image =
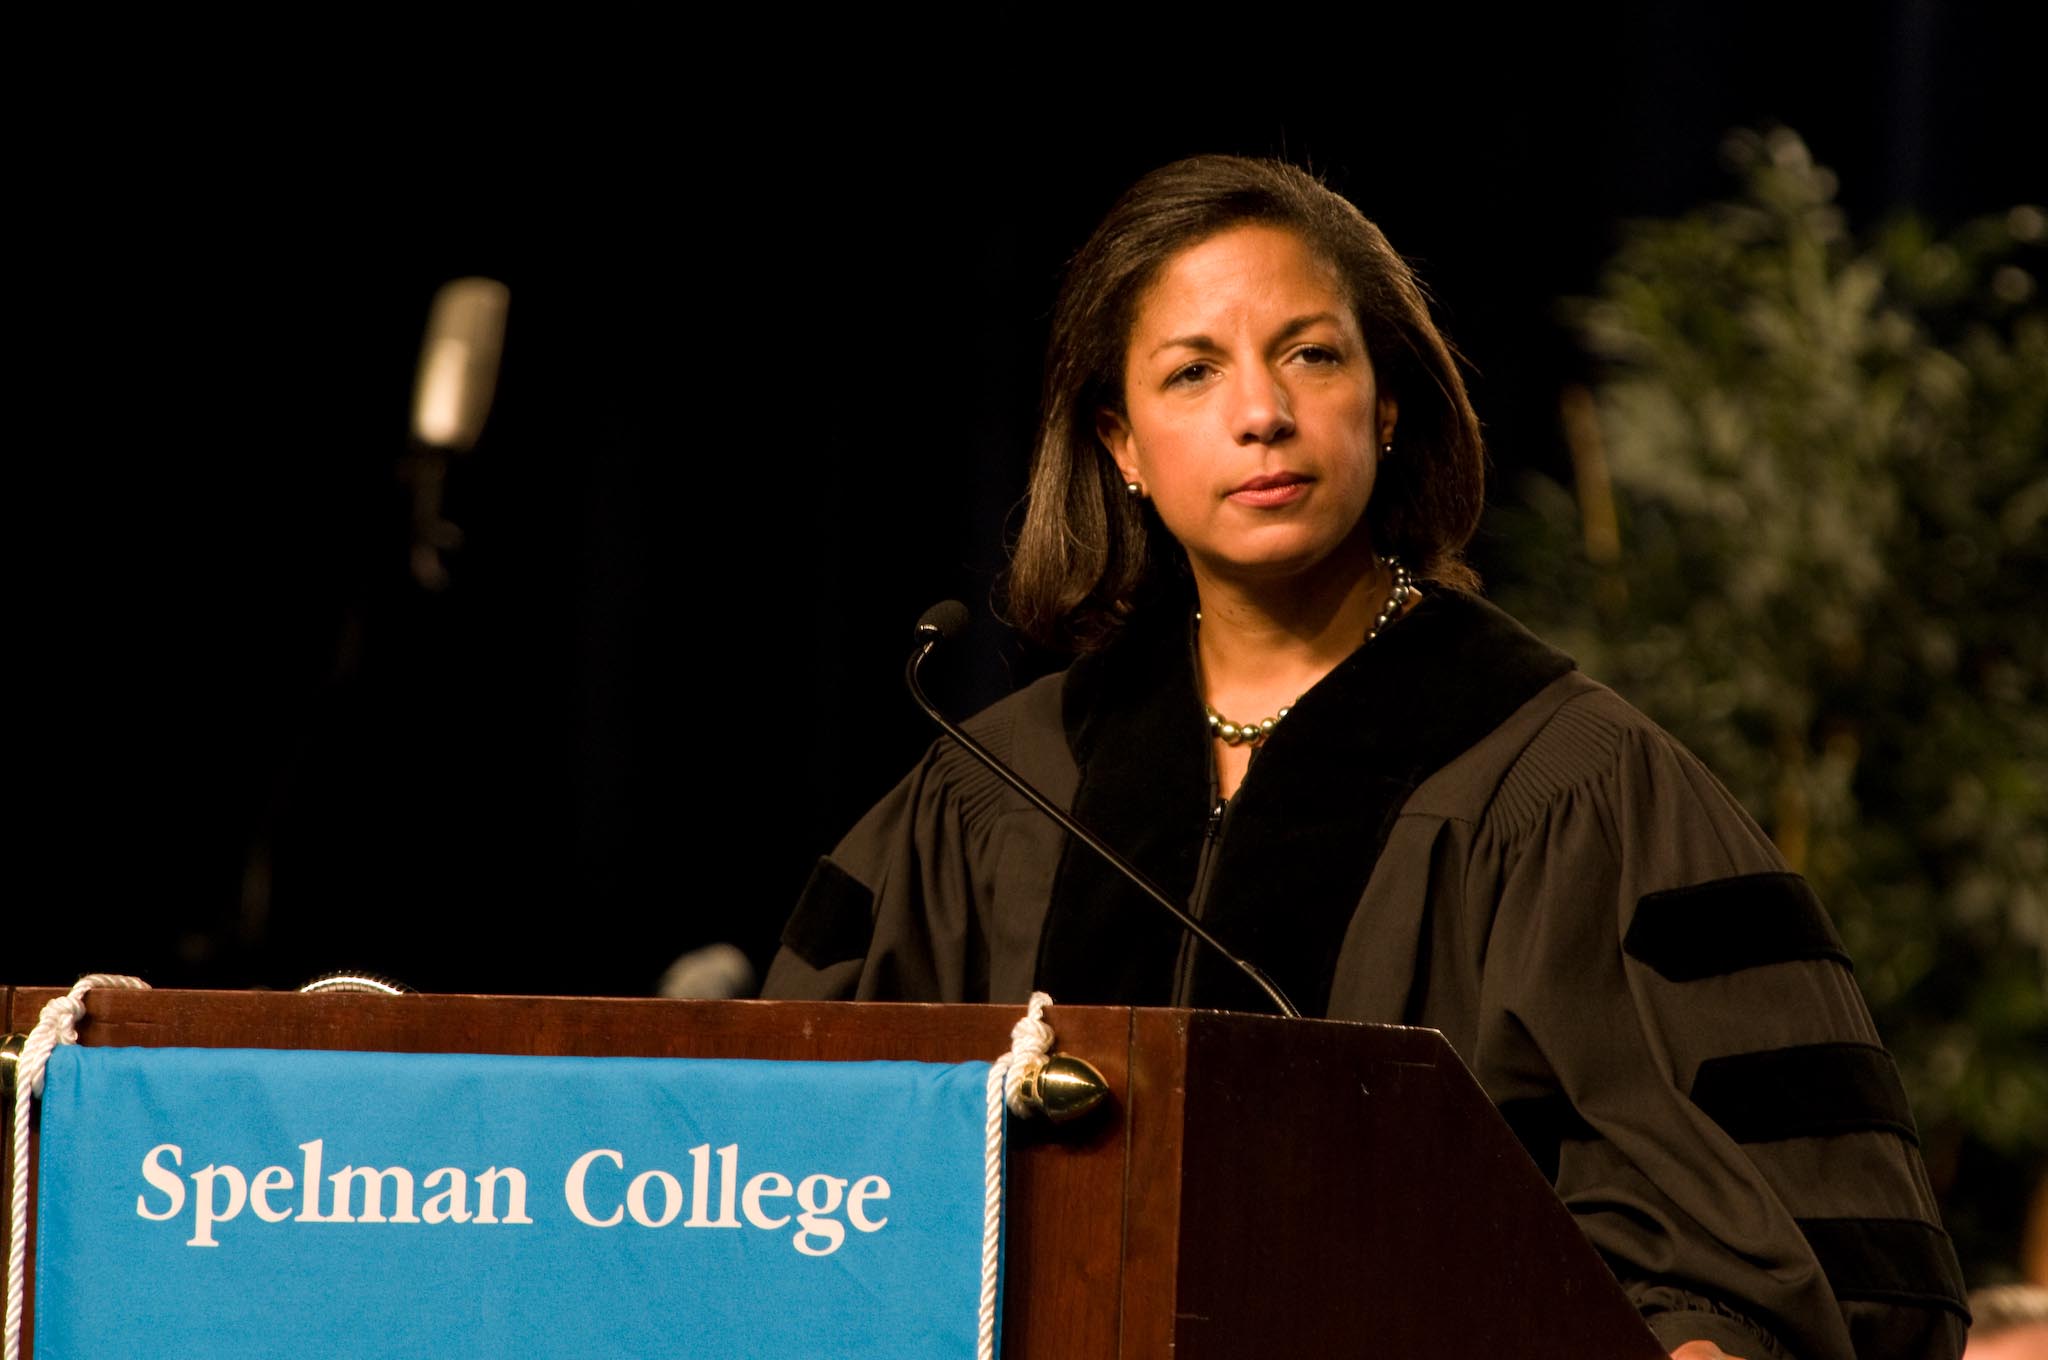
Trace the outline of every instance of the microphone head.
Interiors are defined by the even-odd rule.
[[[966,606],[957,600],[944,600],[928,608],[916,623],[916,635],[921,639],[929,638],[940,641],[950,640],[958,636],[970,622],[970,613]]]

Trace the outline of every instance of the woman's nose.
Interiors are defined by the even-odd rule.
[[[1240,369],[1237,397],[1233,414],[1236,437],[1240,444],[1274,443],[1293,433],[1294,425],[1286,390],[1271,373],[1258,365]]]

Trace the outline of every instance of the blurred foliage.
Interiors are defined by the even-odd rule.
[[[1911,217],[1858,237],[1833,204],[1835,181],[1791,131],[1735,133],[1726,149],[1743,187],[1738,197],[1672,220],[1631,225],[1594,298],[1574,305],[1572,319],[1602,367],[1598,383],[1565,399],[1576,486],[1534,479],[1498,522],[1517,583],[1505,603],[1691,746],[1735,792],[1829,904],[1914,1101],[1937,1177],[1975,1142],[2012,1165],[2038,1168],[2048,1156],[2048,612],[2048,323],[2037,288],[2048,214],[2025,206],[1941,236]]]

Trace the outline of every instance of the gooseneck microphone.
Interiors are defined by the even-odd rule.
[[[920,666],[938,645],[958,635],[969,621],[969,610],[957,600],[947,600],[930,607],[916,623],[914,649],[906,665],[906,684],[918,706],[967,752],[1075,838],[1099,855],[1173,918],[1185,930],[1251,980],[1286,1018],[1301,1018],[1301,1013],[1262,971],[1224,946],[1133,864],[1022,778],[949,718],[926,696],[920,681]]]

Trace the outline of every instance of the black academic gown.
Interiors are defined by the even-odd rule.
[[[1962,1350],[1963,1285],[1929,1190],[1907,1104],[1824,910],[1720,784],[1668,735],[1483,600],[1438,590],[1293,705],[1220,820],[1210,816],[1208,746],[1184,622],[1131,630],[1109,649],[996,705],[969,724],[978,737],[1199,913],[1208,927],[1266,970],[1308,1015],[1435,1027],[1449,1037],[1666,1345],[1703,1337],[1748,1357],[1952,1357]],[[769,996],[1023,1002],[1035,987],[1062,1001],[1270,1008],[1229,966],[1193,954],[1155,908],[946,739],[818,865],[766,984]]]

